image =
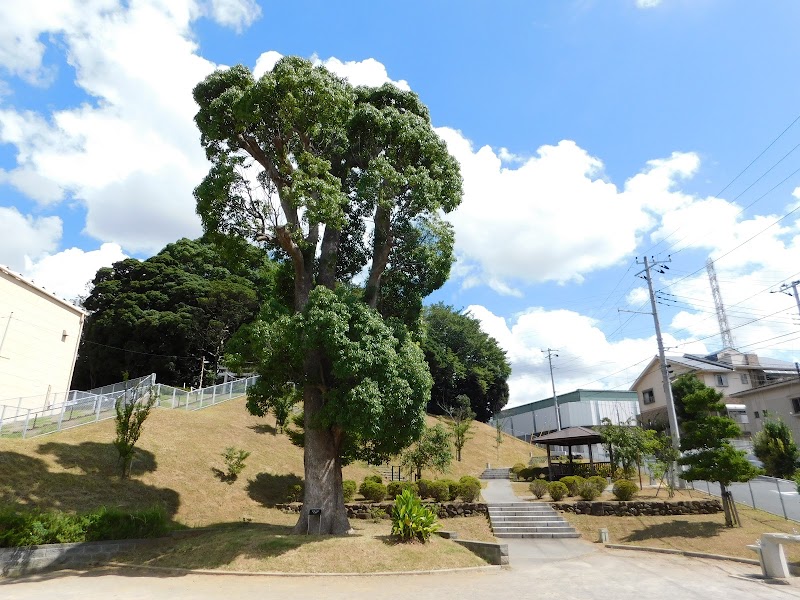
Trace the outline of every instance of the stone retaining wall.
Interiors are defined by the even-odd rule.
[[[439,519],[478,515],[488,515],[488,509],[486,503],[448,502],[442,503],[433,502],[424,504],[434,509]],[[390,501],[377,503],[346,503],[348,518],[365,519],[371,518],[371,510],[376,509],[387,516],[391,515],[394,502]],[[285,512],[298,513],[302,510],[302,503],[288,503],[286,504],[277,504],[276,508]]]
[[[681,515],[704,514],[715,514],[723,511],[720,500],[705,500],[679,501],[672,502],[666,501],[622,501],[616,502],[594,501],[583,501],[550,503],[554,509],[564,512],[597,516]]]

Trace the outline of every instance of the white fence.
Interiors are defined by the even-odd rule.
[[[50,404],[40,409],[23,408],[19,405],[0,405],[0,437],[17,437],[28,438],[55,432],[115,417],[115,403],[126,391],[138,390],[139,395],[153,387],[156,395],[156,407],[172,409],[197,410],[245,395],[248,388],[257,380],[256,376],[189,391],[162,384],[155,383],[155,374],[138,379],[97,389],[107,393],[71,391],[62,402]]]

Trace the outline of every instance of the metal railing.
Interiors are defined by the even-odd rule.
[[[0,405],[0,437],[15,437],[30,438],[112,418],[116,415],[115,405],[118,399],[128,391],[140,395],[149,392],[151,385],[156,396],[156,407],[172,409],[197,410],[245,395],[247,390],[257,380],[255,376],[188,391],[163,384],[155,383],[155,374],[133,380],[101,388],[106,394],[76,391],[66,394],[67,399],[59,403],[53,403],[41,409],[23,408],[18,405]]]

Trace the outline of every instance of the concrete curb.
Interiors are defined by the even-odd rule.
[[[501,571],[502,567],[498,565],[493,565],[418,571],[377,572],[371,573],[354,572],[350,573],[310,573],[266,572],[230,571],[207,569],[188,569],[129,564],[112,562],[107,562],[103,565],[117,568],[150,570],[163,573],[168,572],[184,575],[196,574],[218,576],[222,575],[284,577],[372,577],[421,575],[432,575],[448,573],[473,572],[490,571],[488,572]]]
[[[759,566],[760,562],[756,559],[752,559],[707,553],[664,548],[615,544],[604,544],[604,548],[615,549],[641,551],[665,554],[680,555],[697,558],[704,558],[718,560],[724,560]]]

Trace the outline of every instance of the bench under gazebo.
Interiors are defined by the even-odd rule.
[[[568,475],[576,475],[572,447],[588,445],[588,473],[581,473],[585,475],[592,475],[597,473],[597,467],[603,465],[612,465],[609,461],[594,462],[592,451],[592,445],[601,443],[602,439],[599,433],[589,428],[577,426],[550,433],[533,439],[532,443],[545,445],[547,449],[547,456],[549,480],[553,481]],[[551,446],[562,446],[568,448],[568,464],[553,464],[551,454]],[[585,462],[579,464],[583,467],[587,466]]]

